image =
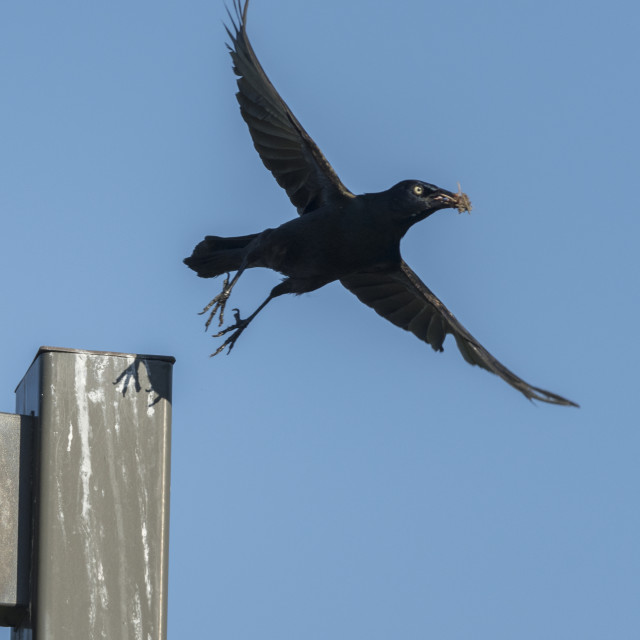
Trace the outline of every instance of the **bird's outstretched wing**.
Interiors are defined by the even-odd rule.
[[[268,78],[254,53],[246,32],[248,0],[242,5],[241,0],[234,0],[235,18],[228,12],[234,30],[226,29],[231,41],[229,48],[235,72],[239,77],[237,82],[239,90],[236,96],[240,105],[241,113],[248,126],[254,145],[266,167],[270,170],[280,186],[284,188],[293,204],[301,215],[328,203],[335,203],[341,199],[355,197],[342,183],[329,163],[315,143],[295,117]]]
[[[408,266],[403,260],[399,269],[391,272],[378,273],[374,272],[360,273],[341,279],[341,283],[364,303],[372,308],[379,314],[394,324],[406,330],[410,331],[420,339],[431,345],[434,350],[441,351],[446,334],[452,334],[464,359],[472,365],[477,365],[495,374],[530,399],[560,405],[579,406],[573,402],[549,391],[528,384],[495,359],[464,327]]]

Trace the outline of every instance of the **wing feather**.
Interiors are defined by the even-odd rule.
[[[431,346],[435,351],[442,351],[444,340],[447,334],[453,335],[460,352],[467,362],[492,372],[530,399],[560,405],[579,406],[573,402],[556,394],[528,384],[502,364],[483,347],[419,278],[403,260],[399,268],[390,272],[377,272],[357,273],[341,279],[341,283],[364,303],[395,325],[412,332],[417,337]]]
[[[295,117],[268,78],[254,52],[246,32],[248,1],[234,0],[235,17],[228,11],[232,27],[225,27],[231,41],[229,48],[233,63],[233,70],[239,78],[237,82],[239,91],[236,95],[243,118],[247,124],[256,149],[265,165],[271,172],[280,186],[284,188],[293,204],[301,215],[329,203],[335,203],[354,196],[342,183],[325,157],[312,139]]]

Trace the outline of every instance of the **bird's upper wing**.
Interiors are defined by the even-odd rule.
[[[473,337],[409,267],[403,260],[399,268],[391,272],[377,272],[357,273],[341,279],[341,283],[364,303],[372,308],[379,314],[394,324],[406,330],[410,331],[420,339],[431,345],[434,350],[441,351],[446,334],[452,334],[464,359],[472,365],[477,365],[497,375],[531,400],[537,400],[553,404],[578,406],[573,402],[553,393],[526,383],[497,360]]]
[[[246,28],[248,0],[242,5],[241,0],[234,0],[236,19],[229,13],[234,32],[226,28],[232,43],[229,47],[239,90],[236,96],[240,105],[241,113],[248,126],[254,145],[266,167],[270,170],[280,186],[284,188],[300,215],[318,208],[323,205],[354,196],[342,183],[329,163],[315,143],[298,121],[271,83],[255,55],[247,35]]]

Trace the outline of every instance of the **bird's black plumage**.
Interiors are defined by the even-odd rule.
[[[410,332],[440,352],[447,334],[452,334],[465,360],[495,374],[529,398],[553,404],[578,406],[561,396],[528,384],[495,359],[463,326],[407,265],[400,255],[400,241],[413,224],[444,208],[471,209],[466,194],[451,192],[418,180],[402,181],[387,191],[356,196],[344,186],[327,160],[275,89],[264,72],[250,44],[246,30],[248,1],[234,0],[235,17],[230,14],[232,27],[226,29],[231,41],[229,48],[238,85],[237,99],[255,146],[263,162],[286,192],[300,216],[276,228],[250,235],[230,238],[207,236],[184,262],[201,277],[214,277],[226,273],[223,289],[202,312],[210,311],[206,326],[219,314],[219,325],[223,324],[225,306],[233,287],[244,270],[253,267],[270,268],[286,276],[254,313],[244,320],[235,309],[235,322],[218,333],[216,337],[230,334],[213,355],[220,353],[226,346],[230,352],[241,333],[268,302],[279,295],[312,291],[336,280],[379,314],[394,324]],[[233,271],[237,272],[230,282],[229,273]]]

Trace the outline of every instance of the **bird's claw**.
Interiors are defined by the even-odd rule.
[[[248,324],[248,320],[241,319],[238,309],[233,309],[235,321],[235,323],[223,329],[213,336],[216,338],[225,335],[231,331],[233,332],[218,348],[215,352],[211,354],[211,358],[222,352],[228,346],[227,356],[230,353],[236,341]]]
[[[229,280],[229,273],[227,273],[224,280],[221,293],[212,299],[198,315],[202,315],[211,309],[210,314],[205,324],[205,330],[206,332],[218,312],[219,314],[219,326],[222,326],[224,319],[224,312],[226,304],[231,292],[231,288],[228,288]]]

